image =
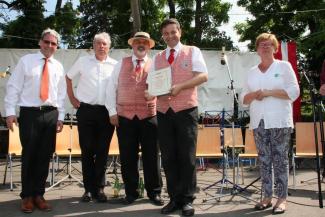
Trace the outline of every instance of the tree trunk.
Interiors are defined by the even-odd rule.
[[[56,6],[55,9],[55,15],[59,15],[58,14],[60,11],[62,3],[62,0],[57,0]]]
[[[175,18],[175,14],[176,12],[175,8],[175,4],[173,0],[168,0],[168,3],[170,14],[169,18]]]
[[[194,44],[199,44],[201,40],[202,34],[201,18],[202,14],[202,0],[196,0],[196,4],[195,19],[195,33]]]

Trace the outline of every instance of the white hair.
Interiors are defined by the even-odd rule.
[[[103,33],[99,33],[94,36],[94,38],[93,42],[94,44],[97,40],[102,39],[103,39],[107,41],[109,48],[111,44],[111,39],[109,34],[105,32],[101,32]]]
[[[45,35],[49,34],[54,36],[55,37],[56,37],[58,45],[60,42],[60,34],[54,30],[49,28],[48,28],[44,30],[41,35],[41,39],[43,39]]]

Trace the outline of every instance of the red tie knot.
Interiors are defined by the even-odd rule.
[[[170,49],[170,56],[169,54],[168,60],[169,64],[172,64],[174,60],[175,56],[174,58],[175,49]]]

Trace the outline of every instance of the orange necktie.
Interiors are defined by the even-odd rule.
[[[173,63],[175,57],[174,56],[175,49],[170,49],[170,54],[168,58],[168,61],[170,65]]]
[[[45,60],[45,61],[42,74],[40,89],[40,97],[42,101],[46,101],[48,99],[49,89],[49,80],[48,63],[48,58],[44,58]]]

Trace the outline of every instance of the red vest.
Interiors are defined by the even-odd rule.
[[[167,96],[169,95],[161,96],[157,97],[157,109],[159,112],[166,113],[169,108],[172,108],[174,112],[177,112],[198,106],[197,97],[197,87],[187,89],[183,90],[176,96]],[[183,45],[176,58],[171,66],[172,76],[172,85],[180,83],[188,80],[194,77],[192,70],[192,47],[190,46]],[[158,70],[170,66],[166,58],[166,49],[162,52],[157,54],[155,60],[155,69]]]
[[[132,57],[127,57],[122,60],[121,70],[118,78],[117,97],[117,114],[131,120],[136,116],[141,120],[145,118],[155,116],[156,114],[156,100],[146,101],[144,96],[144,92],[147,88],[146,80],[147,78],[147,74],[151,64],[151,58],[147,61],[143,69],[137,74],[135,73],[135,69],[132,62]]]

